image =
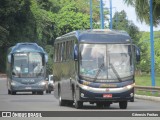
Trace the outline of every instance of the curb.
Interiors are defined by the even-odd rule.
[[[160,102],[160,97],[148,96],[143,95],[139,95],[135,94],[135,98],[138,99],[140,99],[147,100]]]

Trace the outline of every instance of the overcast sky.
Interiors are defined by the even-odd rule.
[[[144,22],[143,24],[139,21],[138,21],[136,16],[135,9],[133,7],[129,6],[128,6],[125,4],[124,4],[123,0],[112,0],[112,7],[116,7],[112,9],[113,13],[113,15],[112,13],[113,17],[116,10],[119,12],[123,10],[125,10],[126,14],[127,12],[128,20],[132,20],[134,24],[138,27],[140,31],[150,31],[150,26],[145,24]],[[109,0],[103,0],[103,2],[107,5],[105,6],[110,7],[109,2]],[[154,28],[154,31],[160,30],[160,25],[156,28]]]

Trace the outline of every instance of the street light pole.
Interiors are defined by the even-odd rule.
[[[112,0],[110,0],[110,29],[112,29]]]
[[[114,9],[115,9],[116,19],[115,17],[116,24],[116,28],[117,30],[118,20],[118,16],[116,7],[112,7],[112,12],[113,10]],[[112,13],[110,15],[110,8],[106,7],[104,8],[107,9],[109,12],[110,18],[112,18],[112,19],[109,20],[110,23],[112,20],[112,29],[113,27],[113,19],[111,16],[113,15],[111,15]],[[109,27],[111,30],[111,23]]]
[[[152,5],[153,1],[151,0],[150,1],[150,37],[151,51],[151,74],[152,86],[155,86],[155,69],[154,62],[155,64],[154,55],[154,40],[153,27],[153,10]]]
[[[104,1],[100,0],[100,17],[101,25],[101,29],[104,29],[104,23],[103,10],[103,2]]]
[[[93,28],[92,23],[92,0],[90,0],[90,29],[92,29]]]

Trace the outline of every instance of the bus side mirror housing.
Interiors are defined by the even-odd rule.
[[[140,48],[136,49],[136,58],[137,62],[140,62],[140,49],[138,49]]]
[[[8,57],[8,63],[11,63],[11,54],[10,54],[6,57]]]
[[[140,62],[140,48],[135,45],[134,46],[134,47],[136,59],[137,62]]]
[[[45,54],[45,61],[47,64],[48,60],[48,56],[46,52]]]
[[[75,61],[79,60],[78,59],[78,46],[76,45],[74,45],[74,55],[73,56]]]

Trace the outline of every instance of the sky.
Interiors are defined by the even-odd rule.
[[[124,4],[123,0],[112,0],[112,6],[113,8],[112,13],[113,11],[112,15],[114,16],[115,11],[117,10],[119,12],[123,10],[127,13],[128,19],[129,20],[130,20],[138,27],[140,31],[150,31],[150,26],[145,24],[146,23],[142,23],[139,21],[138,20],[136,16],[135,10],[134,7],[130,6],[128,6],[125,4]],[[103,0],[104,4],[106,4],[106,7],[110,7],[109,0]],[[160,30],[160,24],[156,29],[154,26],[154,31],[156,31]]]

